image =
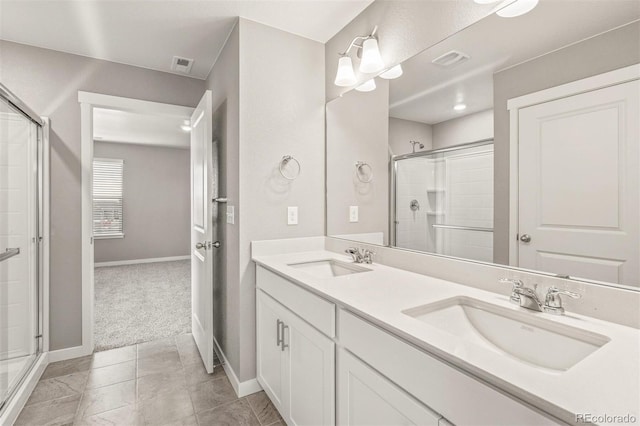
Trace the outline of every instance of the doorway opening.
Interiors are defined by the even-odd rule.
[[[189,333],[191,329],[191,296],[189,242],[190,205],[190,149],[189,120],[179,115],[167,115],[102,108],[93,108],[93,121],[92,228],[94,243],[94,351],[101,351]]]
[[[193,108],[83,92],[79,92],[82,118],[83,314],[83,355],[191,332],[190,199],[190,119]]]

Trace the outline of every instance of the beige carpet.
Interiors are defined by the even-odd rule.
[[[94,330],[95,350],[100,351],[125,346],[191,332],[191,305],[190,260],[177,261],[95,268],[95,314]]]

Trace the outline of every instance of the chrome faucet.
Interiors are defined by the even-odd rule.
[[[519,287],[513,290],[520,296],[519,304],[521,307],[539,312],[542,312],[542,304],[536,293],[536,288],[532,289],[527,287]]]
[[[513,285],[510,297],[511,302],[525,308],[536,311],[542,312],[542,304],[539,299],[535,290],[537,286],[536,284],[533,289],[524,286],[524,283],[518,279],[512,279],[504,278],[499,280],[500,283]]]
[[[362,252],[356,247],[352,247],[345,250],[346,253],[350,255],[355,263],[360,263],[373,264],[373,257],[376,253],[367,249],[363,249]]]
[[[564,309],[560,295],[565,295],[575,299],[582,297],[577,293],[565,290],[561,290],[553,286],[548,289],[543,309],[545,312],[557,315],[564,315],[565,310]]]
[[[581,298],[580,294],[565,290],[561,290],[553,286],[548,289],[545,299],[544,304],[540,301],[536,291],[538,285],[534,283],[534,288],[525,287],[523,281],[516,279],[512,279],[504,278],[499,280],[500,283],[513,285],[510,297],[511,302],[524,308],[539,312],[544,312],[563,316],[564,312],[560,295],[566,295],[573,298]]]

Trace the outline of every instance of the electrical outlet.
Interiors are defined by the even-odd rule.
[[[358,206],[350,206],[349,209],[349,221],[353,223],[358,222],[359,220],[359,210]]]
[[[296,206],[289,206],[287,212],[287,221],[288,225],[297,225],[298,223],[298,207]]]
[[[226,223],[229,224],[234,224],[235,222],[235,210],[234,206],[227,206],[226,209]]]

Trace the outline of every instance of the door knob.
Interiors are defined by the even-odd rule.
[[[221,246],[221,245],[220,241],[216,241],[212,243],[212,246],[215,248],[220,248]]]
[[[531,242],[532,237],[528,234],[524,234],[520,236],[520,241],[527,243]]]
[[[197,249],[205,249],[206,251],[207,246],[206,242],[204,243],[198,242],[198,244],[197,242],[195,246],[196,248]]]

